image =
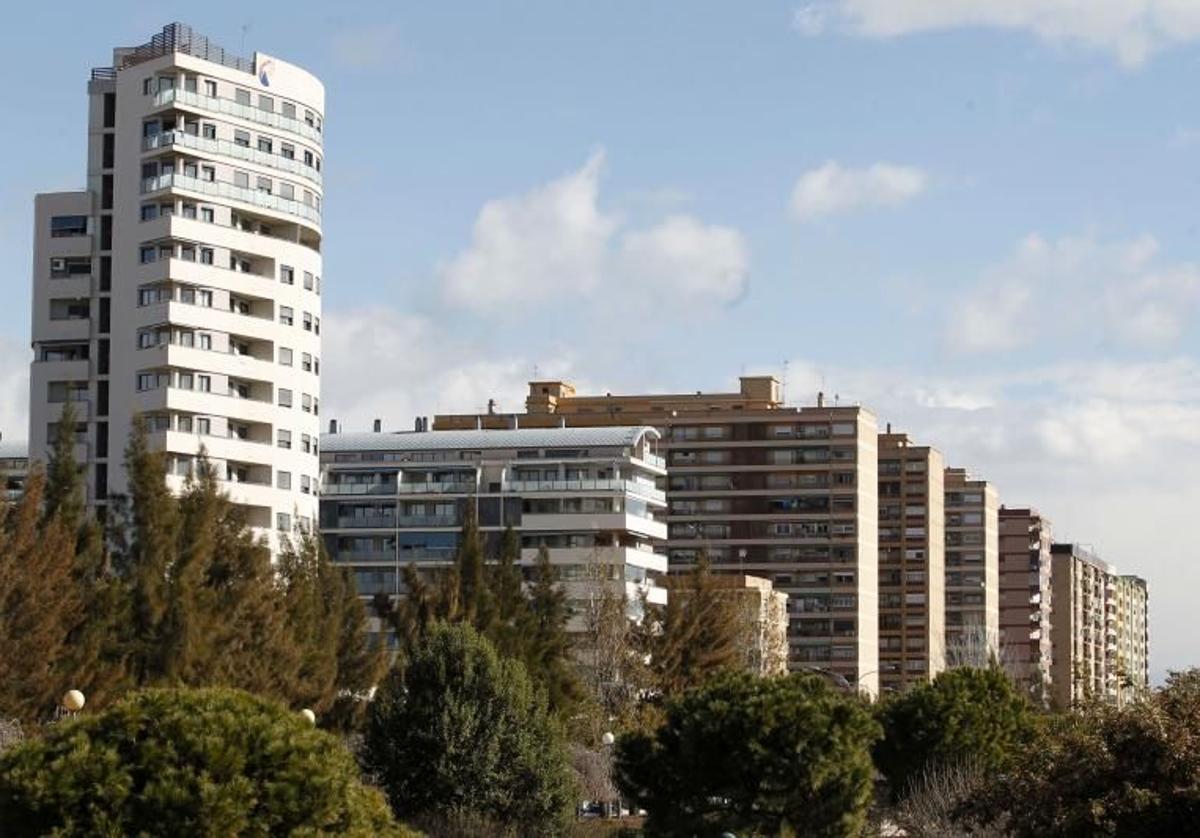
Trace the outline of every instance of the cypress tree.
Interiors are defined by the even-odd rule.
[[[520,541],[515,531],[510,524],[503,534],[498,562],[491,568],[490,588],[492,592],[493,619],[489,634],[498,652],[504,656],[521,657],[523,646],[523,626],[527,619],[528,606],[520,566]]]
[[[707,559],[703,556],[688,573],[667,578],[668,600],[662,612],[658,630],[649,635],[651,664],[660,690],[667,695],[676,695],[700,684],[720,670],[734,667],[739,659],[738,638],[738,617],[735,600],[715,584]]]
[[[331,568],[324,567],[317,537],[305,532],[296,540],[286,539],[277,564],[277,571],[290,635],[298,655],[294,700],[318,712],[323,712],[332,705],[336,689],[339,637],[342,626],[339,611],[342,606],[341,592]]]
[[[548,549],[544,545],[539,548],[529,594],[525,652],[524,659],[531,674],[547,691],[551,707],[561,714],[566,714],[580,700],[581,692],[571,657],[571,642],[565,629],[570,616],[565,594],[560,586],[557,569],[551,564]]]
[[[81,469],[74,456],[76,417],[75,405],[68,401],[64,406],[51,447],[47,468],[42,517],[45,522],[57,516],[69,530],[75,531],[83,523],[84,491]]]

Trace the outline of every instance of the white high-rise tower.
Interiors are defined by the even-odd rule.
[[[79,461],[85,463],[88,503],[103,511],[110,497],[127,489],[121,457],[135,414],[146,416],[153,444],[169,453],[172,485],[181,485],[203,445],[232,499],[246,510],[249,523],[277,545],[277,532],[316,522],[319,436],[321,243],[324,89],[314,75],[262,52],[247,60],[228,53],[178,22],[139,47],[114,49],[112,66],[94,69],[88,87],[87,189],[36,197],[33,284],[30,454],[41,459],[66,401],[75,404]]]

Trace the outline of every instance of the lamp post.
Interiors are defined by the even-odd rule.
[[[601,744],[605,752],[608,770],[609,782],[611,785],[613,770],[613,747],[615,743],[615,735],[610,731],[605,731],[601,737]],[[605,817],[620,817],[620,803],[619,799],[614,803],[611,799],[605,802]]]
[[[64,693],[55,709],[54,718],[56,721],[63,718],[73,718],[82,710],[86,702],[84,694],[80,691],[76,689],[70,689]]]
[[[304,708],[298,714],[311,725],[316,725],[316,717],[314,711],[308,708]]]

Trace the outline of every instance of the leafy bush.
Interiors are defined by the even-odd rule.
[[[859,698],[835,692],[818,676],[800,673],[764,680],[745,673],[730,673],[668,702],[665,722],[653,735],[628,734],[617,743],[617,778],[622,792],[647,811],[646,834],[687,836],[716,834],[720,830],[828,836],[860,835],[872,795],[871,745],[880,732],[867,707]]]
[[[260,835],[332,833],[367,836],[410,834],[395,825],[381,793],[362,784],[355,762],[335,737],[314,728],[297,714],[271,701],[230,689],[155,689],[135,693],[98,714],[89,714],[52,726],[43,738],[27,741],[0,756],[0,823],[5,834],[79,836],[162,835]]]
[[[474,815],[507,826],[518,826],[522,835],[561,832],[570,819],[575,799],[565,748],[542,691],[535,689],[521,662],[499,657],[490,642],[468,625],[435,624],[414,646],[402,668],[396,668],[381,687],[369,711],[365,733],[365,761],[389,795],[395,813],[407,819],[440,816],[455,820]]]

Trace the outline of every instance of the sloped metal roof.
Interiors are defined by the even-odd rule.
[[[653,440],[659,437],[658,431],[651,426],[604,426],[600,427],[566,427],[490,430],[375,433],[369,432],[322,434],[320,439],[323,452],[469,450],[537,448],[631,447],[648,433]]]

